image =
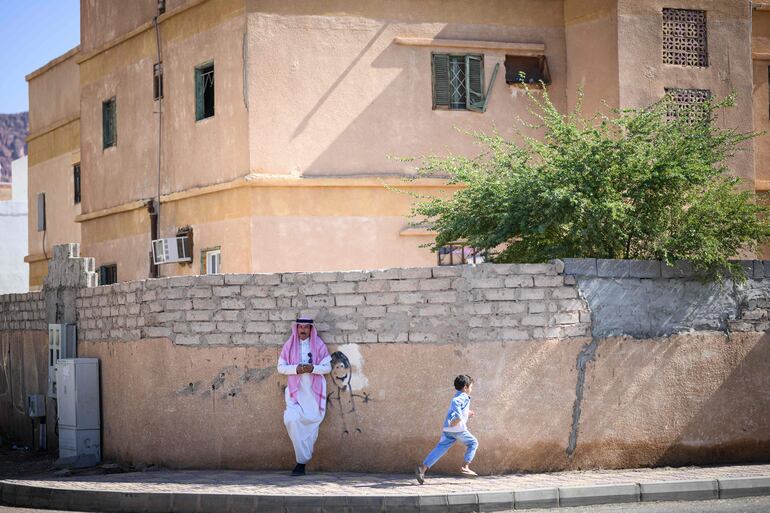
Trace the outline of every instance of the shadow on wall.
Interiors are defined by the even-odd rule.
[[[735,349],[729,353],[725,363],[729,363],[731,372],[722,382],[718,389],[702,403],[680,435],[657,461],[656,465],[685,465],[692,464],[766,462],[770,459],[770,392],[770,335],[764,334],[745,354]],[[739,342],[747,336],[733,335],[726,342],[727,347],[733,343],[733,336]],[[744,340],[744,344],[751,342]]]
[[[26,411],[26,398],[28,394],[47,394],[47,333],[43,331],[7,331],[0,334],[0,434],[31,446],[33,442],[30,420]],[[47,399],[48,412],[53,412],[51,401]],[[49,448],[55,439],[49,437]]]
[[[303,145],[305,139],[312,140],[319,152],[303,170],[305,176],[401,172],[405,164],[388,157],[449,153],[479,153],[473,139],[459,130],[491,130],[496,128],[506,137],[512,136],[516,116],[527,116],[524,91],[512,90],[506,85],[502,65],[491,91],[489,109],[483,114],[462,110],[452,111],[432,110],[431,52],[462,53],[485,53],[485,88],[489,85],[490,71],[495,63],[504,61],[504,52],[472,51],[455,48],[439,48],[408,46],[393,43],[392,39],[415,27],[385,23],[371,28],[372,36],[367,40],[357,35],[347,43],[362,45],[345,69],[340,71],[335,81],[323,92],[298,125],[287,142],[291,145]],[[434,37],[449,39],[481,39],[541,43],[546,41],[555,48],[563,44],[563,35],[556,29],[520,27],[461,25],[449,26],[437,32]],[[550,65],[557,76],[564,75],[562,61],[558,59]],[[550,89],[563,92],[563,80],[557,79]],[[563,94],[554,94],[554,102],[560,106],[566,101]],[[511,100],[512,91],[518,93],[518,99]],[[368,72],[367,67],[376,68],[376,73]],[[314,78],[311,74],[305,76],[305,81]],[[338,132],[334,129],[344,121]]]
[[[770,439],[766,427],[770,422],[770,375],[765,371],[770,358],[770,337],[747,334],[726,335],[719,332],[700,332],[661,339],[636,340],[625,338],[604,339],[599,342],[595,360],[589,364],[586,377],[586,394],[583,401],[576,449],[570,464],[574,468],[619,468],[643,466],[706,464],[766,461],[770,456]]]

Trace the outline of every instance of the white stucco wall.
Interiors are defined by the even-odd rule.
[[[0,201],[0,227],[2,227],[2,239],[0,243],[0,294],[9,293],[27,292],[29,288],[29,274],[28,265],[24,261],[28,249],[27,236],[27,218],[28,214],[27,199],[27,157],[23,157],[12,162],[12,172],[13,180],[11,201]]]

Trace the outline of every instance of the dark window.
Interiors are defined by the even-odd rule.
[[[541,82],[546,85],[552,83],[545,56],[534,57],[506,55],[505,63],[506,77],[506,83],[511,84],[530,84],[534,86],[539,86]]]
[[[103,102],[103,148],[105,149],[116,145],[117,137],[116,110],[116,100],[114,97]]]
[[[163,70],[162,63],[155,63],[153,66],[153,90],[154,100],[158,100],[163,98]]]
[[[99,267],[99,285],[108,285],[112,284],[117,283],[117,264],[111,264],[109,265],[104,265]]]
[[[710,90],[704,89],[695,89],[665,88],[666,94],[671,96],[671,102],[668,107],[667,112],[667,119],[671,120],[676,119],[682,119],[688,123],[696,123],[704,120],[706,115],[702,105],[711,98],[711,94]]]
[[[73,173],[74,195],[74,203],[77,204],[81,202],[81,167],[79,162],[73,166]]]
[[[663,63],[683,66],[708,67],[707,29],[706,11],[698,10],[664,8],[662,12],[663,22],[662,30],[663,34]]]
[[[459,265],[469,263],[477,264],[485,262],[487,258],[487,252],[484,250],[480,250],[461,244],[451,244],[438,249],[438,266],[444,266]]]
[[[215,96],[214,63],[212,62],[195,68],[196,107],[196,121],[210,117],[214,115]]]
[[[462,55],[442,54],[434,53],[432,57],[433,103],[433,109],[470,110],[482,112],[486,111],[487,99],[484,90],[484,62],[483,55]],[[494,82],[499,64],[495,68],[490,84]]]

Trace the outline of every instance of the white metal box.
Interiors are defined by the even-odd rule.
[[[46,416],[45,407],[45,395],[41,394],[31,394],[27,396],[27,413],[29,417],[33,418],[42,417]]]
[[[75,466],[85,466],[94,465],[101,460],[99,385],[99,360],[94,358],[59,359],[57,366],[57,397],[59,434],[60,462],[69,463]]]
[[[48,397],[57,398],[56,381],[56,367],[57,363],[60,358],[73,358],[77,357],[76,346],[77,333],[75,324],[48,324],[49,341],[48,362],[49,371],[48,376]]]

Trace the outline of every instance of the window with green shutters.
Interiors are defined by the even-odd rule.
[[[485,94],[484,87],[484,60],[483,55],[471,54],[452,54],[432,53],[433,108],[437,109],[485,111],[490,90],[499,69],[499,63],[495,66],[489,88]]]
[[[213,61],[196,67],[195,74],[196,121],[214,116],[214,103],[215,97],[214,92],[215,78]]]
[[[105,149],[116,145],[117,137],[116,108],[116,98],[114,97],[104,102],[102,111],[103,117],[103,149]]]

